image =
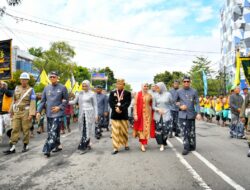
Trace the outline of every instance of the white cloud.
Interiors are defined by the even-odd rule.
[[[72,0],[54,1],[46,0],[42,1],[36,0],[25,0],[21,5],[13,8],[8,11],[14,14],[29,17],[32,15],[43,18],[41,21],[46,22],[46,19],[84,31],[115,38],[135,42],[173,48],[206,51],[220,51],[218,29],[214,28],[210,36],[175,36],[177,26],[181,26],[185,22],[185,18],[191,14],[188,7],[178,7],[162,10],[156,10],[148,9],[148,7],[161,2],[161,0],[148,0],[143,3],[139,0],[122,1],[114,1],[102,0],[98,1],[86,0]],[[141,49],[149,51],[164,51],[129,45],[85,36],[35,24],[20,21],[17,23],[11,18],[5,17],[1,20],[10,27],[14,31],[15,35],[0,26],[0,35],[3,40],[12,36],[14,45],[18,45],[23,49],[33,46],[41,46],[47,49],[52,41],[63,40],[68,41],[75,49],[77,54],[74,60],[80,65],[85,66],[90,68],[95,67],[99,68],[108,66],[113,69],[116,77],[123,77],[130,83],[135,90],[139,90],[141,82],[152,82],[155,75],[166,70],[172,71],[179,70],[184,72],[189,70],[194,57],[181,55],[177,56],[160,54],[147,52],[139,52],[131,49]],[[217,61],[220,55],[208,54],[208,58],[213,61]],[[200,12],[211,14],[209,8]],[[183,52],[171,51],[172,53],[187,54]],[[192,3],[192,8],[199,5]],[[206,20],[201,17],[199,21]]]
[[[206,6],[208,7],[200,7],[198,10],[198,14],[196,20],[198,22],[204,22],[209,20],[213,18],[214,16],[214,12],[212,7],[210,6]]]

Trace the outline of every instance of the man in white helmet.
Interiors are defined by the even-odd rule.
[[[11,107],[10,113],[12,118],[13,118],[12,123],[12,129],[10,141],[10,148],[6,151],[3,152],[6,154],[11,154],[15,153],[15,146],[17,143],[19,139],[19,135],[22,130],[23,136],[23,142],[24,144],[22,152],[24,152],[28,151],[28,147],[30,134],[30,129],[32,121],[32,117],[36,115],[36,96],[33,88],[30,87],[28,83],[30,79],[30,77],[28,73],[25,72],[20,75],[20,79],[21,85],[17,86],[14,91],[13,99],[13,103]]]

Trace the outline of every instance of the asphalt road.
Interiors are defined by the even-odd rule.
[[[49,159],[44,157],[41,151],[47,134],[38,135],[30,142],[30,151],[26,153],[21,153],[23,143],[19,142],[16,154],[6,156],[1,152],[6,149],[6,145],[0,145],[0,189],[47,189],[45,190],[54,189],[79,189],[126,190],[136,190],[181,189],[185,190],[208,189],[224,190],[229,189],[250,189],[250,159],[246,155],[248,149],[246,141],[229,138],[228,128],[223,128],[215,125],[202,122],[197,122],[197,150],[184,157],[181,155],[182,149],[181,139],[173,138],[169,139],[168,146],[164,152],[160,152],[155,140],[151,139],[146,153],[140,152],[138,140],[132,138],[130,133],[130,151],[122,150],[118,155],[111,155],[112,145],[110,137],[110,133],[105,131],[102,140],[94,142],[92,151],[82,155],[76,150],[80,139],[80,132],[74,125],[72,132],[61,137],[64,148],[62,152],[52,154]]]

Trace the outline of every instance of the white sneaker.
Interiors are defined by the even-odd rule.
[[[161,152],[164,151],[164,147],[165,146],[161,145],[160,150]]]

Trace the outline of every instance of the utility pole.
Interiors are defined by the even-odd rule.
[[[224,64],[223,69],[223,80],[224,86],[223,84],[224,88],[223,87],[224,91],[223,93],[224,93],[225,96],[227,92],[225,91],[227,91],[226,86],[226,77],[227,79],[226,74],[226,67]]]

